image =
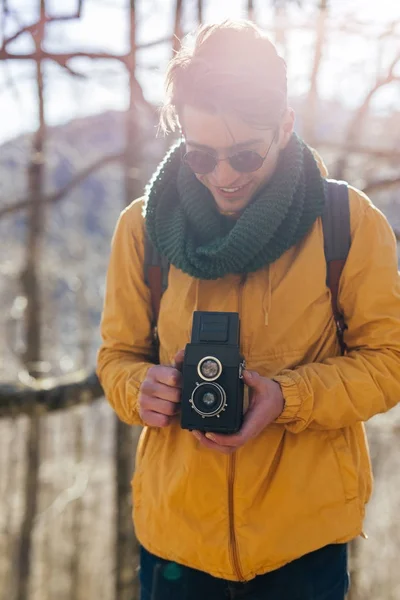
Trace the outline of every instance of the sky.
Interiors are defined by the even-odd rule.
[[[361,100],[376,76],[378,59],[384,67],[392,60],[396,50],[396,42],[392,40],[384,44],[381,56],[377,58],[375,39],[387,24],[398,19],[397,48],[400,47],[400,3],[392,0],[330,0],[332,23],[335,27],[340,23],[355,28],[356,21],[366,24],[366,35],[336,33],[324,49],[324,60],[319,81],[321,95],[326,98],[335,99],[355,107]],[[88,74],[88,78],[73,78],[55,63],[47,63],[45,67],[46,120],[50,126],[107,110],[124,110],[128,102],[125,69],[115,61],[91,61],[76,59],[71,65],[76,70]],[[127,50],[128,36],[127,11],[128,0],[85,0],[82,20],[49,25],[46,50],[58,52],[85,49],[122,53]],[[37,125],[37,111],[34,78],[34,64],[29,61],[0,61],[0,144],[24,132],[33,131]],[[290,38],[287,57],[288,64],[289,94],[297,96],[307,91],[315,33],[315,0],[303,0],[301,8],[294,2],[289,14],[292,24],[302,26]],[[174,0],[137,0],[138,43],[146,42],[170,35],[173,27],[173,14]],[[160,102],[163,91],[163,74],[172,49],[167,45],[139,51],[137,75],[146,96],[151,102]],[[245,2],[241,0],[220,0],[205,2],[204,20],[208,22],[222,19],[243,17]],[[24,24],[30,24],[37,16],[38,0],[9,0],[9,7],[17,13]],[[392,110],[400,105],[400,85],[382,89],[375,101],[375,108]],[[257,22],[267,30],[273,23],[273,12],[264,0],[255,0]],[[48,14],[70,14],[76,8],[76,0],[48,0]],[[9,50],[18,53],[33,51],[33,41],[27,33],[9,46]],[[195,0],[187,0],[185,4],[184,23],[186,30],[192,30],[195,24]],[[4,19],[6,37],[14,32],[18,26],[16,19]]]

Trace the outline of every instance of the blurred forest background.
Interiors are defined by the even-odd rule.
[[[131,521],[130,483],[138,428],[129,428],[119,423],[103,397],[94,372],[106,271],[113,229],[121,208],[143,193],[144,185],[172,140],[157,136],[157,106],[161,103],[165,68],[184,35],[203,22],[240,17],[251,18],[268,32],[288,62],[290,100],[297,113],[296,130],[323,155],[332,177],[343,179],[364,190],[387,216],[400,240],[400,4],[391,0],[208,0],[0,0],[0,443],[0,600],[134,600],[137,596],[137,556]],[[400,523],[397,515],[400,504],[400,413],[397,409],[371,420],[368,429],[376,481],[365,527],[370,540],[356,540],[351,548],[352,600],[399,600]]]

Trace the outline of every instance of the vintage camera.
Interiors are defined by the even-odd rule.
[[[239,314],[229,312],[212,312],[194,311],[191,342],[186,345],[183,369],[183,382],[181,412],[181,426],[185,429],[207,432],[234,433],[240,429],[243,418],[243,409],[244,387],[242,375],[246,363],[240,353],[239,334]]]

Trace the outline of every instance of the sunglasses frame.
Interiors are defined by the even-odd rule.
[[[191,150],[183,155],[182,159],[185,164],[196,174],[201,175],[205,175],[209,174],[213,172],[217,166],[219,162],[224,161],[228,161],[232,169],[240,173],[249,173],[254,172],[260,169],[264,163],[268,155],[272,145],[275,139],[277,131],[275,131],[274,135],[266,153],[264,156],[253,150],[242,150],[224,158],[218,158],[212,154],[204,150]],[[259,166],[253,169],[248,170],[242,170],[235,168],[231,161],[238,155],[246,152],[251,153],[258,156],[261,161]],[[198,171],[194,170],[192,166],[187,162],[187,156],[192,153],[201,153],[213,159],[214,165],[212,169],[205,171]]]

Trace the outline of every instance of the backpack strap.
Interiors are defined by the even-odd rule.
[[[160,308],[161,298],[168,285],[168,281],[169,263],[167,259],[160,254],[151,241],[146,230],[145,233],[145,242],[144,247],[145,251],[144,260],[144,277],[146,285],[150,288],[153,322],[153,328],[155,332],[155,336],[157,335],[156,330]]]
[[[327,267],[327,284],[331,292],[331,303],[337,331],[337,335],[342,353],[345,354],[346,348],[343,338],[344,331],[347,327],[338,306],[338,294],[340,278],[344,267],[351,244],[349,198],[348,187],[347,182],[331,180],[325,180],[326,202],[325,210],[322,219],[324,239],[324,249]]]

